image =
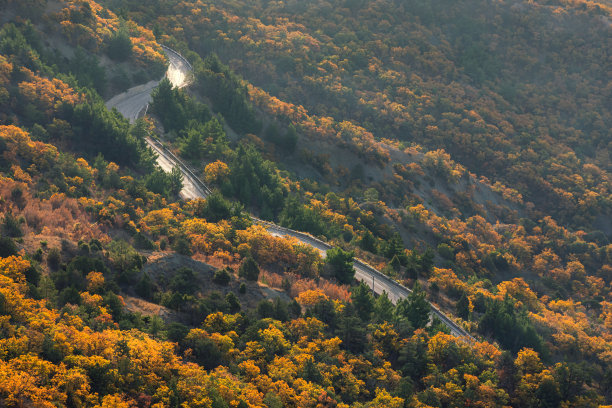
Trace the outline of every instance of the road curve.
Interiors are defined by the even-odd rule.
[[[122,93],[117,95],[110,99],[105,103],[108,109],[115,108],[133,124],[145,110],[151,101],[151,94],[162,79],[155,81],[151,81],[145,84],[133,87]],[[167,47],[162,46],[169,60],[169,65],[165,77],[169,79],[173,86],[180,88],[187,86],[191,75],[192,68],[188,61],[177,52]]]
[[[105,104],[108,109],[116,108],[120,113],[132,123],[134,123],[141,113],[148,105],[151,101],[151,93],[156,88],[160,81],[151,81],[145,84],[133,87],[122,93],[115,96],[106,102]]]
[[[182,55],[168,47],[161,45],[169,60],[169,65],[166,76],[175,87],[182,88],[187,86],[190,82],[191,73],[193,69],[191,65]]]
[[[166,171],[170,171],[178,165],[184,176],[181,198],[187,199],[204,198],[210,194],[210,190],[190,168],[157,140],[147,138],[147,143],[158,156],[158,164]],[[151,92],[161,80],[134,87],[125,92],[114,97],[105,103],[109,109],[115,108],[133,123],[146,109],[151,100]],[[385,291],[393,303],[408,296],[412,291],[357,258],[353,265],[355,269],[355,277],[372,288],[375,293],[381,294]],[[192,68],[188,61],[175,51],[167,47],[163,46],[169,61],[169,66],[166,76],[175,87],[183,87],[188,85]],[[318,250],[324,258],[327,252],[332,246],[308,234],[288,229],[269,222],[253,218],[257,222],[264,226],[272,235],[284,237],[292,237]],[[431,307],[431,315],[439,318],[450,330],[452,335],[463,338],[469,342],[476,341],[469,333],[430,303]]]
[[[158,85],[161,80],[151,81],[143,85],[136,86],[108,100],[105,104],[108,109],[115,108],[132,123],[144,114],[151,100],[151,93]],[[173,86],[180,88],[187,86],[190,80],[192,68],[188,61],[177,52],[167,47],[162,46],[169,60],[169,64],[165,77],[169,79]],[[180,163],[179,165],[184,174],[183,185],[180,195],[183,199],[192,199],[204,197],[210,192],[195,176],[191,170]],[[159,142],[152,139],[145,140],[154,152],[158,154],[157,162],[164,171],[170,172],[177,163],[177,158]]]

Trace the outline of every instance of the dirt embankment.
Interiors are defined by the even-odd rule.
[[[240,279],[234,274],[230,283],[226,286],[215,284],[212,279],[217,268],[206,263],[192,259],[192,258],[171,252],[151,252],[146,254],[147,262],[143,269],[158,286],[161,291],[165,291],[167,286],[178,270],[185,267],[193,270],[195,277],[193,284],[197,287],[196,293],[206,296],[214,291],[220,292],[223,296],[232,291],[238,298],[242,306],[243,310],[254,309],[261,300],[280,297],[284,300],[290,300],[287,294],[282,291],[268,287],[258,282],[251,282]],[[127,309],[132,312],[136,312],[146,315],[157,315],[168,321],[182,320],[180,315],[164,307],[140,298],[134,293],[129,293],[124,296]],[[239,287],[243,281],[246,285],[246,294],[239,293]]]

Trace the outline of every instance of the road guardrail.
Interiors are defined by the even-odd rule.
[[[177,56],[187,65],[190,70],[193,70],[193,68],[190,62],[177,51],[170,48],[162,44],[161,47],[167,52],[173,53],[173,54]]]
[[[147,138],[147,142],[154,144],[168,160],[179,166],[183,173],[189,177],[196,186],[202,190],[204,198],[212,193],[209,187],[196,175],[194,171],[159,141]],[[290,236],[306,241],[314,242],[320,247],[331,249],[333,247],[327,243],[307,233],[295,231],[255,217],[251,217],[256,223],[269,227],[266,229],[272,229]],[[413,291],[373,267],[360,259],[355,259],[354,263],[371,275],[373,278],[377,278],[384,281],[389,285],[397,288],[407,296]],[[428,302],[430,306],[432,314],[436,316],[447,326],[462,337],[471,342],[476,341],[465,329],[457,324],[430,302]],[[162,45],[163,49],[175,54],[184,61],[191,71],[192,66],[182,55],[166,46]]]
[[[331,245],[309,234],[292,230],[288,228],[277,225],[271,222],[262,220],[252,216],[253,220],[260,224],[265,225],[274,230],[281,232],[299,239],[300,238],[314,242],[323,247],[329,249],[334,248]],[[364,261],[357,258],[353,262],[375,278],[384,281],[389,285],[398,288],[406,297],[413,291],[381,272]],[[435,306],[429,302],[431,309],[431,313],[439,318],[443,323],[463,337],[466,337],[472,341],[475,341],[474,337],[470,335],[467,331],[442,312]]]

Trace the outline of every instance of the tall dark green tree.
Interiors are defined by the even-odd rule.
[[[435,253],[432,249],[428,247],[420,256],[420,272],[425,276],[429,276],[433,269]]]
[[[184,177],[182,172],[179,166],[175,165],[171,171],[169,175],[169,188],[171,192],[175,196],[179,194],[183,187],[183,181]]]
[[[229,292],[226,296],[226,298],[225,299],[228,305],[230,314],[231,313],[236,313],[240,311],[241,307],[240,303],[237,297],[233,292]]]
[[[59,116],[71,125],[71,143],[73,148],[82,150],[93,157],[101,152],[105,159],[124,165],[135,165],[140,163],[143,157],[143,153],[147,150],[143,140],[137,139],[131,131],[130,123],[115,110],[109,111],[100,99],[93,97],[85,102],[74,106],[67,104],[62,105]]]
[[[168,78],[164,78],[152,93],[151,112],[155,114],[160,120],[167,132],[179,132],[187,127],[191,118],[201,122],[208,120],[209,116],[208,110],[196,103],[189,100],[186,94],[182,90],[174,88]]]
[[[304,367],[301,376],[303,378],[307,381],[310,381],[317,384],[322,382],[323,378],[319,369],[314,359],[309,357],[304,363]]]
[[[240,145],[233,160],[230,163],[230,174],[229,179],[231,187],[231,194],[246,206],[251,206],[259,208],[262,213],[262,217],[267,218],[272,218],[274,214],[278,214],[284,205],[284,192],[274,166],[271,162],[263,159],[253,146],[249,145]],[[269,217],[264,217],[265,210]]]
[[[374,317],[377,321],[382,322],[386,321],[391,323],[393,320],[394,305],[389,298],[386,292],[384,292],[376,298],[374,304]]]
[[[479,331],[486,335],[492,336],[499,342],[501,346],[513,352],[517,352],[524,347],[529,347],[540,353],[545,355],[547,351],[543,344],[542,339],[529,319],[527,315],[527,311],[523,308],[517,310],[515,306],[515,301],[508,296],[503,300],[491,299],[486,304],[486,310],[479,324]]]
[[[172,195],[176,195],[175,191],[182,189],[182,175],[179,169],[177,173],[173,168],[173,173],[165,173],[162,169],[157,167],[145,177],[145,184],[148,189],[153,192],[168,197]]]
[[[350,284],[354,278],[355,272],[353,265],[353,261],[354,253],[352,252],[345,251],[339,248],[333,248],[327,251],[326,260],[326,264],[335,278],[341,283],[346,284]]]
[[[196,214],[199,217],[205,218],[208,222],[217,222],[223,219],[229,219],[232,215],[233,208],[231,203],[218,192],[215,192],[208,196],[202,206],[198,210]]]
[[[427,346],[427,341],[421,338],[419,338],[415,341],[406,342],[400,350],[398,360],[403,375],[409,377],[416,382],[420,382],[427,372],[428,359]]]
[[[394,256],[403,253],[404,249],[404,245],[400,236],[398,233],[394,233],[391,237],[387,242],[384,253],[385,256],[390,259]]]
[[[352,288],[351,293],[351,298],[354,309],[355,307],[356,314],[360,317],[362,321],[367,322],[369,321],[372,315],[374,308],[374,300],[370,288],[361,281],[360,284]]]
[[[396,315],[401,318],[406,318],[415,329],[420,328],[424,328],[428,323],[430,319],[430,306],[426,299],[426,293],[421,288],[417,281],[414,286],[411,294],[407,297],[399,301],[396,308]]]
[[[180,145],[180,153],[182,157],[193,160],[198,160],[202,158],[204,145],[202,139],[202,135],[198,128],[191,128],[186,131],[186,136],[181,140]]]
[[[2,232],[5,236],[12,237],[20,237],[24,234],[21,228],[21,223],[19,218],[15,217],[11,212],[6,212],[3,219],[2,226]]]
[[[375,254],[377,253],[376,245],[376,241],[374,237],[370,231],[366,230],[363,235],[362,237],[359,241],[359,246],[364,250],[371,252]]]
[[[338,324],[338,315],[334,303],[331,299],[326,299],[318,302],[310,309],[307,311],[306,316],[308,317],[313,316],[329,326],[331,330],[337,328]]]
[[[107,48],[107,53],[111,59],[118,61],[124,61],[128,59],[132,54],[133,44],[128,31],[126,27],[121,27],[111,35],[112,36],[108,39]]]
[[[280,215],[280,224],[289,228],[310,233],[314,235],[320,235],[325,233],[326,228],[324,223],[315,211],[303,205],[298,196],[294,195],[287,197],[285,205]]]
[[[144,272],[143,273],[141,278],[135,286],[135,290],[138,295],[146,299],[151,299],[154,291],[155,287],[148,273]]]
[[[465,292],[464,292],[458,301],[456,305],[456,311],[458,316],[465,320],[468,320],[470,312],[469,307],[469,300]]]
[[[363,323],[357,315],[356,311],[352,304],[348,302],[340,315],[337,332],[339,337],[342,341],[344,347],[354,353],[361,353],[364,349],[366,342],[366,331],[363,325]]]
[[[98,93],[102,94],[106,86],[106,70],[100,65],[99,60],[95,55],[89,55],[80,47],[78,47],[68,65],[69,72],[75,76],[79,84],[79,85],[94,88]]]
[[[172,290],[182,294],[188,294],[190,295],[196,292],[197,286],[197,280],[193,270],[191,268],[183,267],[177,270],[170,282],[169,288]]]
[[[254,109],[248,99],[248,91],[242,80],[220,61],[218,57],[213,53],[208,55],[202,62],[197,64],[195,68],[195,74],[197,83],[201,91],[211,99],[215,111],[220,112],[237,132],[258,134],[261,129],[261,123],[257,120]]]
[[[257,281],[260,272],[259,267],[256,262],[251,256],[247,256],[242,262],[239,268],[239,276],[251,281]]]

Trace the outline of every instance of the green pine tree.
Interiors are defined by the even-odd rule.
[[[260,271],[258,266],[255,260],[251,256],[247,256],[240,265],[239,270],[239,276],[251,281],[257,281]]]
[[[367,322],[370,320],[372,313],[374,309],[374,300],[372,295],[371,290],[367,285],[360,281],[360,284],[352,289],[351,298],[352,302],[357,314],[361,319],[362,321]]]
[[[458,316],[465,320],[469,319],[470,312],[469,307],[469,300],[467,296],[464,292],[458,301],[456,305],[456,311]]]

